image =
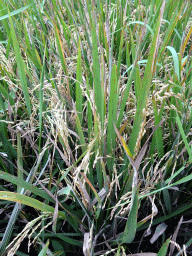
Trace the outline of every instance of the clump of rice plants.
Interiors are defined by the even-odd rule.
[[[124,0],[59,0],[45,1],[41,0],[9,1],[1,0],[0,5],[1,10],[0,45],[0,167],[0,236],[0,255],[85,255],[190,255],[191,250],[190,215],[191,210],[192,164],[191,128],[192,124],[192,66],[191,62],[192,16],[192,6],[189,0],[168,1]]]

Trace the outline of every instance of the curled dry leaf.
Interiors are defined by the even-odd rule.
[[[162,235],[167,228],[167,226],[164,222],[162,223],[157,226],[154,234],[150,240],[151,245],[152,244],[158,239],[160,235]]]

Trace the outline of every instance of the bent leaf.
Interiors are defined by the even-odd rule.
[[[10,192],[8,192],[0,191],[0,199],[5,200],[11,201],[19,203],[30,206],[43,212],[49,212],[54,213],[54,208],[33,198],[31,198],[21,194]],[[66,219],[66,215],[63,212],[59,211],[58,214],[59,217],[63,219]]]
[[[11,183],[26,189],[31,192],[47,200],[54,202],[54,200],[46,193],[40,189],[25,181],[21,178],[15,176],[4,172],[2,171],[0,171],[0,179],[3,179],[8,181],[11,182]]]

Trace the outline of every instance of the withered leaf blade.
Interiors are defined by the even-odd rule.
[[[150,243],[153,244],[159,237],[160,236],[164,233],[168,226],[163,222],[164,223],[159,224],[156,228],[155,232],[153,236],[150,240]]]
[[[55,208],[53,216],[53,222],[52,229],[56,234],[56,230],[58,215],[58,200],[56,196],[56,201]]]
[[[137,170],[138,170],[142,160],[144,156],[148,146],[149,141],[156,130],[162,125],[165,120],[166,119],[162,119],[159,123],[153,130],[151,134],[149,136],[147,140],[141,149],[135,161],[135,165]]]

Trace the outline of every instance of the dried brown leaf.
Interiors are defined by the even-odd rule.
[[[183,216],[182,216],[179,222],[175,231],[173,235],[172,240],[174,243],[171,243],[170,248],[169,256],[173,255],[174,250],[175,248],[175,244],[174,244],[176,241],[177,235],[183,220]]]

